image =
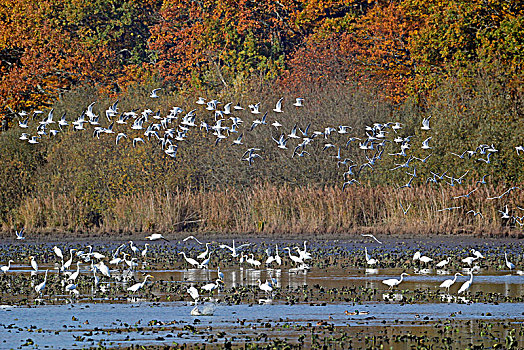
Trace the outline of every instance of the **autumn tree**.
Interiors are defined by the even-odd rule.
[[[522,79],[522,64],[524,56],[524,5],[518,1],[494,0],[460,0],[444,1],[432,0],[428,1],[412,0],[404,0],[402,6],[407,18],[413,28],[409,41],[409,47],[414,61],[418,64],[417,71],[419,86],[427,90],[432,89],[439,80],[446,78],[451,70],[459,68],[469,68],[496,64],[496,68],[502,66],[505,75],[512,76],[517,89]]]
[[[146,1],[121,0],[79,1],[25,0],[15,1],[7,0],[0,3],[0,92],[1,114],[5,115],[15,111],[36,109],[51,105],[60,94],[81,83],[97,84],[118,90],[117,83],[137,79],[126,72],[151,60],[151,54],[146,47],[149,34],[149,26],[153,25],[160,1]],[[120,79],[126,75],[126,79]]]

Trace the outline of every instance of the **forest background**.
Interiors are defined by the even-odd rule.
[[[462,162],[449,153],[475,148],[481,143],[496,144],[500,150],[489,169],[490,183],[482,191],[486,196],[524,182],[524,163],[513,147],[524,144],[523,93],[524,3],[514,0],[393,0],[389,1],[321,0],[256,1],[252,0],[154,0],[138,1],[110,0],[0,0],[0,119],[8,122],[9,130],[0,134],[0,225],[5,232],[16,227],[45,231],[109,232],[176,231],[331,233],[370,230],[385,232],[474,232],[491,233],[508,232],[508,222],[500,219],[501,203],[472,199],[485,218],[436,212],[449,204],[450,199],[472,187],[485,171],[478,162]],[[397,191],[402,176],[376,171],[361,180],[362,186],[351,186],[342,192],[342,169],[319,151],[309,159],[292,159],[270,149],[267,135],[253,133],[252,144],[267,146],[263,161],[248,167],[228,145],[214,146],[204,133],[195,133],[173,161],[151,143],[136,149],[127,144],[117,148],[112,139],[98,140],[89,133],[63,132],[58,138],[43,140],[35,147],[19,141],[18,112],[40,110],[76,118],[94,101],[100,113],[118,98],[120,111],[150,108],[165,115],[174,105],[191,110],[198,96],[244,104],[262,102],[263,109],[270,109],[281,96],[289,107],[296,96],[305,98],[307,108],[285,114],[280,120],[288,129],[296,122],[303,128],[310,122],[313,128],[350,124],[357,131],[376,122],[401,121],[406,133],[419,137],[421,119],[431,115],[435,146],[427,168],[442,172],[451,167],[456,175],[468,171],[468,179],[460,189],[427,186],[422,180],[406,191]],[[523,190],[508,200],[510,205],[523,205]],[[149,99],[150,90],[162,87],[160,99]],[[401,204],[413,208],[405,215]],[[392,160],[384,162],[384,169],[394,164]]]

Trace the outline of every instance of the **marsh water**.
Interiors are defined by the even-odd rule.
[[[231,240],[215,239],[210,246],[210,265],[193,268],[178,253],[182,251],[194,258],[206,248],[192,241],[152,242],[144,259],[139,251],[134,257],[137,266],[108,265],[118,245],[127,244],[121,250],[131,254],[128,242],[112,241],[28,242],[7,242],[0,244],[0,266],[13,259],[9,272],[0,275],[0,350],[25,346],[36,348],[69,348],[180,345],[234,346],[280,344],[311,347],[326,345],[330,346],[406,348],[413,344],[463,348],[478,345],[492,347],[524,344],[524,250],[521,241],[505,239],[478,239],[467,237],[441,237],[418,240],[385,238],[382,245],[363,236],[345,240],[313,240],[306,245],[313,258],[306,261],[309,268],[293,263],[284,247],[290,247],[293,255],[297,255],[296,247],[304,248],[302,240],[239,240],[237,244],[250,242],[242,251],[262,263],[255,267],[232,256],[228,249],[219,249],[219,243],[231,245]],[[92,266],[97,260],[66,253],[71,248],[84,251],[90,243],[97,252],[106,255],[105,261],[112,271],[110,279],[98,273],[99,283],[95,286]],[[74,257],[69,272],[80,271],[75,282],[77,293],[67,292],[65,286],[69,283],[60,268],[62,263],[53,252],[54,244],[62,248],[65,258]],[[199,289],[198,307],[208,310],[209,315],[190,315],[196,304],[187,291],[191,285]],[[211,293],[200,288],[218,278],[218,266],[223,274],[223,283]],[[268,253],[274,255],[278,244],[283,264],[264,264]],[[408,273],[400,284],[391,290],[381,281],[392,278],[399,279],[402,272]],[[127,291],[128,287],[142,281],[147,273],[153,277],[137,292]],[[448,291],[438,286],[457,272],[461,273]],[[471,248],[484,255],[469,265],[460,260],[472,255]],[[412,260],[416,250],[434,259],[428,263]],[[44,281],[45,270],[49,270],[45,288],[42,294],[35,293],[35,286]],[[258,285],[272,280],[273,292],[262,291]],[[364,248],[379,262],[371,266],[366,262]],[[459,294],[457,289],[472,278],[472,282],[467,291]],[[29,258],[32,254],[38,262],[38,273],[32,269]],[[443,268],[436,268],[436,263],[447,258],[451,261]],[[133,244],[143,250],[145,242],[136,240]],[[506,260],[515,265],[509,270]]]

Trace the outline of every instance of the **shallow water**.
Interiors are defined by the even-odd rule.
[[[73,247],[84,250],[87,242],[50,243],[18,242],[0,244],[0,265],[12,258],[15,262],[7,274],[0,276],[0,349],[18,347],[26,343],[34,347],[63,348],[78,348],[102,345],[108,347],[140,345],[215,343],[219,346],[226,341],[239,345],[255,342],[266,343],[283,338],[286,342],[315,344],[317,332],[323,339],[351,341],[355,348],[380,344],[401,349],[426,341],[437,341],[450,329],[460,329],[460,335],[452,333],[449,337],[461,348],[477,343],[488,345],[504,342],[512,328],[518,330],[516,338],[524,344],[524,277],[516,272],[524,268],[523,248],[519,241],[463,237],[414,240],[385,237],[383,245],[361,238],[345,240],[318,240],[307,244],[313,256],[309,270],[297,268],[282,251],[285,246],[302,246],[302,241],[266,240],[251,240],[251,246],[246,251],[262,262],[261,268],[252,268],[235,260],[215,242],[209,269],[190,268],[177,252],[182,251],[193,257],[205,249],[190,242],[153,243],[146,259],[139,258],[136,270],[109,265],[112,271],[112,279],[101,278],[98,287],[94,287],[90,263],[82,262],[77,282],[78,296],[70,296],[64,289],[63,277],[57,270],[59,261],[52,251],[53,245],[59,244],[64,252]],[[224,286],[212,294],[201,290],[202,300],[211,297],[219,301],[213,316],[192,316],[187,288],[192,285],[199,287],[216,279],[218,265],[224,274]],[[265,248],[273,252],[277,243],[284,263],[280,266],[264,267]],[[121,242],[99,241],[94,243],[94,249],[108,256]],[[480,251],[486,256],[469,267],[460,260],[471,255],[471,247]],[[391,278],[398,278],[402,272],[410,273],[392,292],[382,281]],[[145,273],[154,276],[138,293],[127,292],[128,287],[143,280]],[[435,261],[427,265],[412,261],[413,254],[417,249]],[[258,289],[258,282],[274,279],[275,290],[270,295]],[[50,271],[43,296],[36,295],[34,287],[42,281],[46,268]],[[445,280],[453,277],[456,271],[462,273],[448,292],[438,286]],[[364,246],[379,263],[376,268],[367,265],[364,258]],[[469,270],[473,271],[473,283],[466,293],[456,294],[461,285],[470,279]],[[36,255],[39,263],[39,273],[31,272],[28,255]],[[506,266],[503,252],[507,253],[517,267],[510,271]],[[443,270],[433,266],[448,256],[452,262]],[[70,272],[76,271],[76,261],[80,259],[75,257]],[[144,243],[135,243],[142,248]]]
[[[29,337],[39,348],[79,348],[102,344],[106,346],[128,346],[134,344],[154,344],[191,343],[200,342],[209,334],[217,334],[225,331],[228,338],[245,339],[246,335],[256,335],[258,329],[263,325],[263,330],[269,337],[281,335],[283,324],[289,329],[288,338],[296,337],[300,334],[292,329],[298,326],[314,325],[324,320],[337,327],[355,327],[364,325],[370,327],[396,326],[401,328],[414,325],[416,320],[424,320],[424,327],[451,319],[458,322],[468,320],[484,320],[492,322],[499,320],[514,320],[515,324],[522,324],[524,304],[405,304],[382,304],[373,303],[358,305],[328,305],[322,306],[269,304],[263,305],[217,305],[213,316],[194,317],[188,314],[193,307],[185,303],[146,303],[135,304],[115,304],[110,306],[103,304],[52,305],[32,307],[0,307],[0,338],[2,342],[1,348],[17,347],[25,343]],[[364,314],[345,316],[345,310],[359,311]],[[473,327],[470,334],[473,340],[478,327]],[[196,330],[191,330],[186,325],[194,326]]]

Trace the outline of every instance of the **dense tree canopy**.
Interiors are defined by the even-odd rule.
[[[409,0],[382,1],[336,0],[325,1],[313,0],[254,1],[206,0],[199,1],[179,0],[108,0],[66,1],[2,0],[0,4],[0,98],[2,118],[14,111],[37,108],[52,104],[61,94],[79,85],[87,84],[108,92],[120,92],[132,83],[155,81],[180,88],[221,89],[244,84],[274,82],[276,78],[287,88],[302,88],[312,83],[322,84],[326,81],[350,81],[377,87],[384,96],[398,102],[410,95],[426,94],[455,69],[494,64],[511,77],[517,92],[522,76],[522,61],[524,53],[524,7],[519,1],[497,0],[473,0],[431,1]]]

